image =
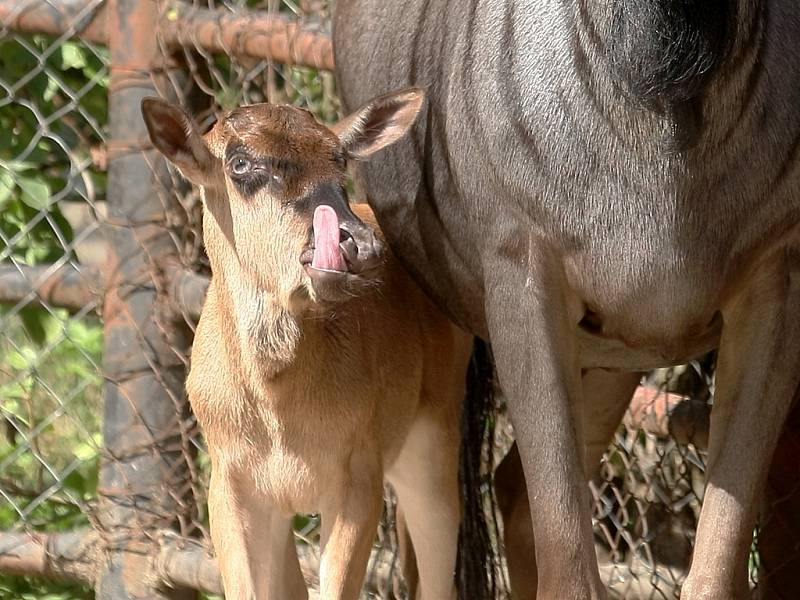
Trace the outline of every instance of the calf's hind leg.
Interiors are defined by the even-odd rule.
[[[420,600],[445,600],[455,597],[455,569],[459,527],[458,470],[458,433],[455,427],[457,420],[452,418],[452,428],[424,413],[412,426],[400,455],[388,476],[397,493],[413,548],[418,576],[416,598]]]
[[[397,537],[397,551],[399,559],[407,594],[409,599],[413,600],[417,597],[418,583],[418,578],[417,559],[414,553],[413,545],[408,528],[404,509],[401,503],[397,501],[395,516],[395,525]],[[394,591],[396,597],[401,597],[401,593],[396,585]]]

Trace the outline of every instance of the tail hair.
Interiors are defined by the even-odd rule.
[[[730,51],[736,14],[735,2],[731,0],[614,0],[612,25],[608,42],[608,53],[614,75],[635,97],[647,103],[661,99],[668,102],[682,102],[690,100],[701,93],[708,82],[724,61]]]
[[[467,376],[466,389],[461,415],[461,440],[459,462],[459,483],[461,508],[456,575],[459,600],[492,600],[498,596],[498,577],[501,562],[498,555],[499,533],[493,475],[493,448],[495,417],[494,386],[495,382],[493,361],[489,345],[476,336]]]

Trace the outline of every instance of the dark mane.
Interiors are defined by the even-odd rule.
[[[614,77],[632,96],[646,103],[657,102],[678,103],[693,99],[701,93],[718,68],[724,61],[730,47],[735,17],[735,2],[731,0],[614,0],[612,23],[608,43],[608,54]]]

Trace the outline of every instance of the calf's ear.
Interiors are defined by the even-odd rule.
[[[376,152],[395,142],[407,133],[415,121],[423,105],[425,94],[421,88],[408,88],[374,98],[365,105],[340,121],[331,128],[339,139],[348,158],[359,159],[366,159]]]
[[[142,100],[141,107],[143,117],[151,142],[167,159],[175,165],[188,180],[198,185],[205,185],[209,183],[215,166],[215,159],[189,116],[179,107],[161,99],[149,97]]]

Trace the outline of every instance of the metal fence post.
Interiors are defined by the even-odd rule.
[[[108,227],[109,256],[105,271],[104,330],[104,426],[105,457],[100,472],[98,520],[106,554],[100,560],[96,589],[98,600],[146,599],[161,600],[195,597],[195,592],[160,589],[153,566],[157,547],[156,530],[174,525],[182,508],[181,490],[185,489],[186,465],[181,452],[180,421],[186,409],[184,390],[186,337],[170,320],[163,303],[164,275],[178,252],[167,228],[172,199],[164,193],[165,165],[153,152],[142,152],[147,136],[140,112],[140,99],[155,94],[164,63],[155,37],[160,4],[154,0],[108,0],[107,27],[111,64],[109,95]]]

